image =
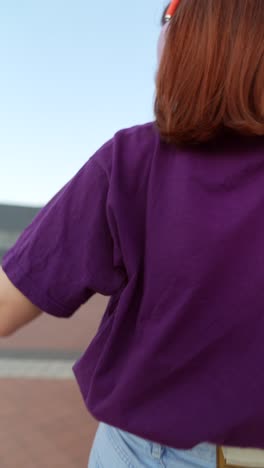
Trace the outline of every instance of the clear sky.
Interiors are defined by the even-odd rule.
[[[75,173],[95,151],[119,129],[153,120],[154,83],[156,64],[156,46],[160,27],[159,23],[162,10],[168,2],[161,0],[135,0],[131,1],[117,0],[108,1],[74,0],[0,0],[0,161],[0,203],[39,205],[46,203]]]

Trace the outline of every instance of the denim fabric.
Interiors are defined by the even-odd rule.
[[[89,460],[88,468],[184,468],[216,468],[216,446],[206,443],[201,444],[189,450],[179,450],[152,442],[113,427],[103,423],[100,423],[95,437]]]

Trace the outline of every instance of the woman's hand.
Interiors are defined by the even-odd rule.
[[[29,301],[12,283],[8,278],[0,266],[0,337],[5,337],[10,335],[18,329],[36,318],[42,313],[40,309]]]

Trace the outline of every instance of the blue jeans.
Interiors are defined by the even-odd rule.
[[[189,450],[179,450],[146,440],[103,423],[100,423],[93,444],[89,459],[88,468],[184,468],[216,468],[216,446],[206,443],[200,444]]]

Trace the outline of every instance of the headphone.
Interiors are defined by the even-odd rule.
[[[180,0],[172,0],[166,12],[165,17],[165,22],[171,21],[170,20],[176,11],[177,8],[180,2]]]
[[[164,18],[165,22],[165,23],[161,30],[160,36],[158,42],[158,63],[160,63],[163,51],[166,38],[166,34],[168,26],[168,24],[172,17],[175,13],[180,2],[180,0],[172,0],[167,10]]]

